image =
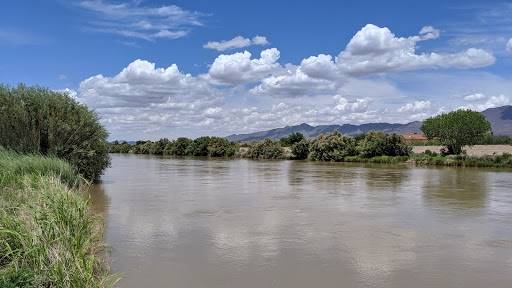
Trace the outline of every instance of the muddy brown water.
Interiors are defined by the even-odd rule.
[[[91,192],[93,208],[104,216],[112,270],[122,276],[119,287],[183,287],[192,288],[239,287],[243,288],[280,287],[497,287],[512,287],[512,172],[503,170],[445,168],[414,168],[403,166],[368,165],[293,161],[273,161],[174,159],[152,156],[112,155],[112,167],[107,170],[101,183]]]

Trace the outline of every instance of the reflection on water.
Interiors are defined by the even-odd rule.
[[[512,195],[512,173],[471,169],[413,169],[400,166],[366,165],[293,161],[201,160],[160,158],[151,156],[113,155],[113,164],[92,194],[96,209],[106,215],[107,227],[106,242],[110,245],[114,271],[124,274],[119,287],[402,287],[510,287],[512,263]]]
[[[432,206],[450,205],[454,208],[484,208],[486,204],[486,198],[490,183],[488,182],[489,173],[483,173],[476,169],[431,169],[425,173],[423,190],[426,201],[432,202]]]

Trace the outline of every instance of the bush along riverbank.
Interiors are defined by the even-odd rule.
[[[45,155],[52,155],[65,160],[72,164],[82,176],[89,180],[94,180],[99,178],[104,170],[110,163],[108,152],[107,132],[99,122],[96,114],[84,105],[79,103],[67,94],[53,91],[46,88],[20,85],[14,88],[0,85],[0,105],[1,109],[0,118],[0,146],[22,153],[35,153]]]
[[[102,221],[90,213],[88,203],[82,193],[87,185],[72,166],[65,161],[52,157],[45,157],[34,155],[22,155],[4,150],[0,151],[0,287],[112,287],[116,279],[109,274],[108,266],[103,262]]]

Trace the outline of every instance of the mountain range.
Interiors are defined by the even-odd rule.
[[[395,133],[399,134],[410,133],[418,133],[422,124],[421,120],[404,124],[392,123],[369,123],[358,125],[349,124],[337,125],[324,125],[314,126],[304,123],[297,125],[257,132],[244,134],[235,134],[225,137],[231,141],[236,142],[261,140],[266,138],[279,139],[287,136],[292,133],[299,132],[310,138],[319,136],[321,134],[337,131],[345,135],[356,135],[372,131],[380,131],[388,133]],[[501,106],[503,107],[491,108],[481,112],[488,120],[491,124],[494,135],[501,135],[512,136],[512,106]]]

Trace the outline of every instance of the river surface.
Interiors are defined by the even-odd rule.
[[[487,288],[512,287],[512,172],[504,170],[445,168],[414,168],[403,166],[373,166],[353,164],[283,161],[173,159],[153,156],[112,155],[112,167],[107,170],[101,183],[91,192],[94,209],[104,216],[112,270],[122,276],[119,287],[174,287],[178,288],[353,287],[470,287]]]

